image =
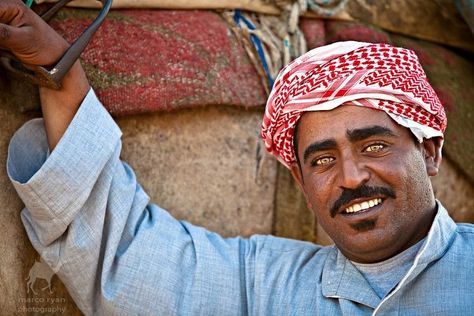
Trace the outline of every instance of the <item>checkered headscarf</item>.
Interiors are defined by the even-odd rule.
[[[343,104],[349,104],[383,110],[399,124],[408,128],[420,140],[443,135],[447,122],[443,106],[428,81],[415,53],[407,49],[394,47],[387,44],[376,44],[357,42],[340,42],[311,50],[289,64],[280,71],[267,102],[261,133],[268,151],[274,155],[287,167],[296,161],[293,145],[293,137],[296,124],[304,111],[331,110]]]

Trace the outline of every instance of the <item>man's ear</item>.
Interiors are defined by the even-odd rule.
[[[290,170],[293,177],[296,182],[301,190],[303,191],[303,183],[302,172],[298,162],[293,162],[290,166]]]
[[[427,173],[430,176],[436,176],[438,173],[440,165],[442,161],[442,154],[443,138],[439,137],[435,137],[428,139],[424,139],[423,143],[421,144],[423,149],[424,156]]]
[[[304,181],[302,173],[302,171],[298,162],[293,162],[290,166],[290,170],[292,175],[300,190],[303,194],[305,197],[306,202],[307,206],[310,210],[312,210],[312,206],[307,196],[306,192],[304,188]]]

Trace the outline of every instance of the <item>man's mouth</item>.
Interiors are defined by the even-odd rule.
[[[380,209],[386,198],[390,198],[395,199],[396,197],[394,190],[389,187],[368,186],[367,184],[363,184],[355,189],[350,189],[344,188],[339,198],[334,203],[330,210],[330,214],[333,218],[338,214],[354,216],[354,218],[362,217],[363,214]],[[355,215],[362,214],[359,216]]]
[[[344,209],[343,214],[352,214],[364,211],[366,211],[382,203],[382,199],[380,198],[373,198],[373,199],[360,202],[352,204]]]

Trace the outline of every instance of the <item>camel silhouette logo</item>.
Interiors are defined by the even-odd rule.
[[[26,277],[27,283],[27,292],[29,293],[30,289],[36,295],[38,294],[34,289],[34,285],[37,279],[44,279],[49,284],[40,290],[44,291],[45,289],[49,289],[49,292],[52,293],[51,284],[51,280],[54,274],[59,271],[60,265],[54,268],[54,270],[49,267],[43,260],[42,257],[39,262],[35,260],[34,264],[30,270],[27,279]]]

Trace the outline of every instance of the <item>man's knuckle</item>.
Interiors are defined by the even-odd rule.
[[[10,29],[5,26],[0,26],[0,40],[5,41],[10,39],[11,35]]]
[[[23,15],[27,8],[22,2],[18,2],[20,3],[16,3],[12,4],[12,8],[16,11],[17,15]]]

